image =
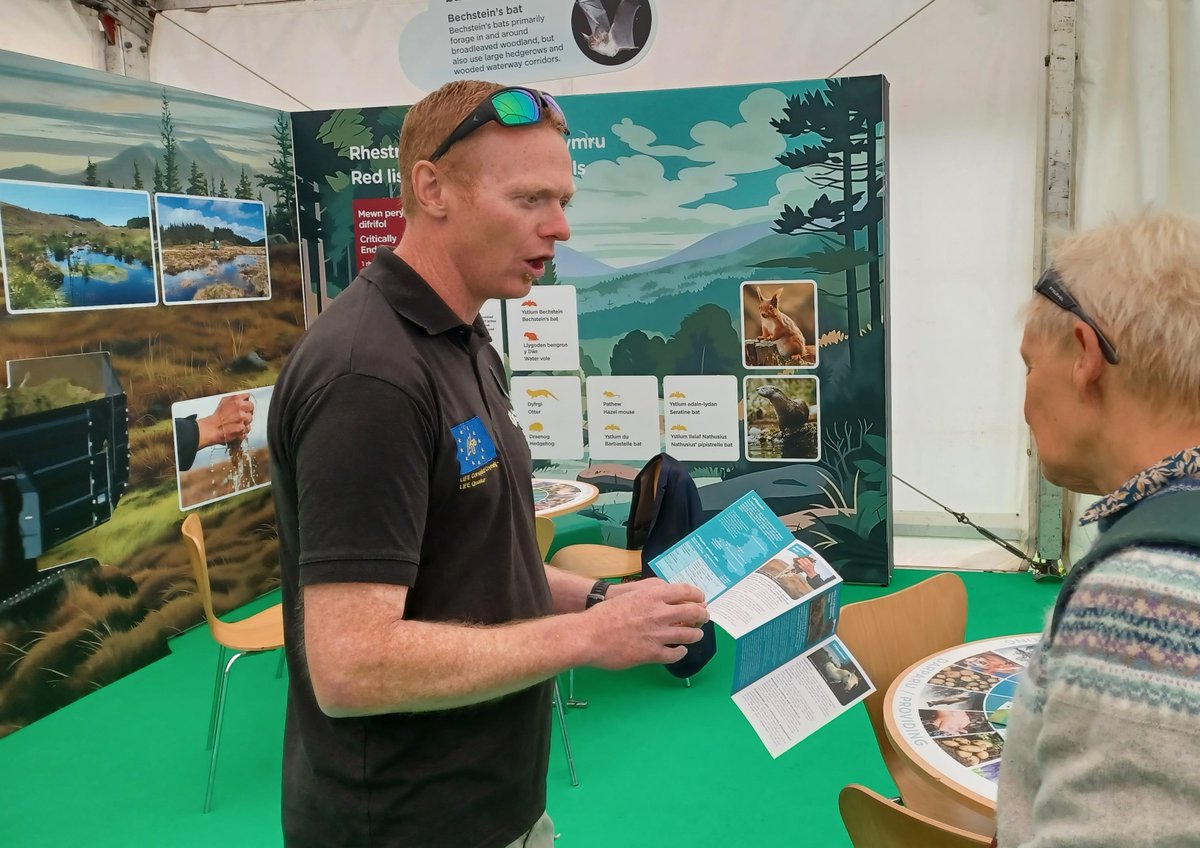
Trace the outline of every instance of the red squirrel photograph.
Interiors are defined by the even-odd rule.
[[[746,367],[814,367],[817,363],[818,349],[816,335],[816,286],[812,281],[801,282],[742,284],[744,359]]]

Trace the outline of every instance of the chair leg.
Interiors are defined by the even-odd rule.
[[[211,750],[213,746],[217,717],[219,696],[221,688],[222,677],[226,656],[226,647],[218,644],[219,647],[213,691],[213,696],[205,750]]]
[[[229,673],[233,665],[245,653],[239,652],[233,655],[226,664],[221,678],[214,733],[203,812],[207,813],[210,809],[215,775],[215,771],[219,750],[221,728],[223,723],[225,703],[228,689]]]
[[[565,715],[562,705],[562,701],[557,678],[557,675],[554,680],[553,691],[553,703],[559,723],[572,786],[579,785],[573,761],[565,719]]]
[[[284,671],[286,659],[286,650],[283,648],[279,648],[279,660],[275,675],[276,679],[281,679]]]
[[[586,709],[588,705],[588,701],[576,699],[574,695],[574,687],[575,671],[573,668],[568,671],[568,696],[566,702],[566,707],[574,709]]]
[[[684,678],[685,687],[687,688],[691,688],[691,684],[690,677],[686,678]]]

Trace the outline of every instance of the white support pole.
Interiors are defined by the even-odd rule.
[[[1041,266],[1045,266],[1048,249],[1046,234],[1049,230],[1070,228],[1073,218],[1072,192],[1074,95],[1076,72],[1076,0],[1053,0],[1050,4],[1050,27],[1049,52],[1046,57],[1047,75],[1047,101],[1041,247]],[[1055,574],[1066,553],[1063,516],[1070,513],[1069,500],[1064,507],[1064,491],[1042,477],[1031,440],[1031,495],[1034,508],[1030,512],[1035,526],[1031,527],[1036,559],[1047,562],[1046,573]]]

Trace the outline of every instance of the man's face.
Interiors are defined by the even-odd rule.
[[[1102,494],[1104,490],[1093,481],[1094,474],[1089,461],[1095,453],[1095,440],[1090,434],[1090,411],[1079,400],[1078,390],[1072,378],[1076,361],[1075,348],[1071,346],[1061,347],[1055,342],[1026,330],[1021,345],[1021,355],[1027,367],[1024,415],[1035,441],[1043,475],[1052,483],[1079,492]]]
[[[491,298],[517,298],[527,295],[534,279],[541,277],[558,241],[566,241],[571,234],[563,210],[574,192],[570,156],[563,137],[550,124],[543,123],[532,127],[506,128],[493,123],[478,130],[463,148],[465,179],[453,182],[448,209],[453,261],[469,293],[482,302]]]

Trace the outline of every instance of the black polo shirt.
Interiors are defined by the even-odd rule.
[[[407,585],[406,619],[494,624],[549,614],[553,608],[534,534],[530,455],[508,400],[504,370],[481,321],[465,326],[423,279],[386,248],[311,326],[289,357],[273,391],[268,427],[273,490],[277,513],[286,638],[290,673],[283,771],[283,826],[287,846],[378,846],[484,848],[506,845],[528,829],[544,810],[551,688],[548,682],[491,702],[448,711],[334,719],[323,714],[315,702],[302,648],[301,587],[317,583],[364,582]]]

